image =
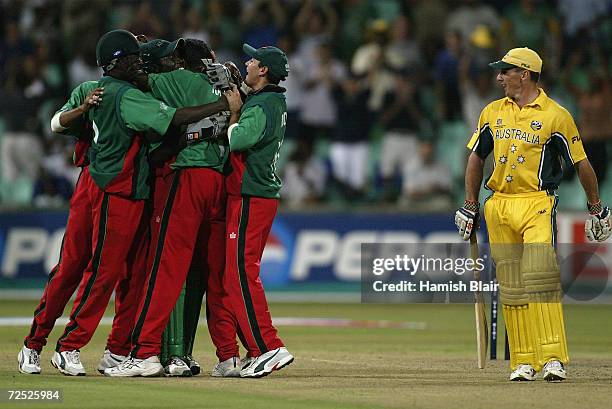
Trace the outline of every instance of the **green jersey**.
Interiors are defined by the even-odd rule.
[[[73,155],[73,161],[76,166],[80,167],[85,166],[90,162],[87,156],[91,141],[91,126],[83,115],[59,133],[77,138]],[[68,100],[56,113],[66,112],[79,107],[85,100],[88,94],[98,86],[98,81],[86,81],[74,88]]]
[[[230,127],[228,134],[230,144],[232,172],[226,179],[226,186],[228,194],[237,195],[247,195],[268,198],[280,198],[279,192],[282,184],[276,172],[276,167],[284,137],[287,117],[286,99],[283,93],[286,89],[273,85],[269,85],[256,93],[249,95],[242,108],[239,121]]]
[[[90,151],[90,174],[97,185],[106,192],[134,199],[145,199],[149,197],[150,189],[147,183],[150,171],[147,159],[147,145],[142,134],[151,131],[164,135],[172,120],[176,109],[140,91],[133,84],[110,77],[104,77],[98,81],[98,87],[104,87],[104,99],[99,106],[88,111],[88,119],[92,122],[94,137]]]
[[[56,112],[65,112],[77,108],[82,104],[89,93],[99,86],[97,81],[87,81],[80,84],[72,90],[70,97],[66,103]],[[59,132],[62,134],[73,136],[78,138],[83,129],[84,124],[86,121],[84,117],[82,117],[72,123],[65,129]]]
[[[215,90],[206,75],[186,70],[180,69],[165,73],[149,75],[149,82],[153,96],[172,106],[178,108],[208,104],[218,101],[221,96],[221,91]],[[226,145],[220,141],[203,141],[189,145],[180,151],[171,167],[173,168],[206,167],[222,172],[229,153]],[[189,128],[197,128],[197,124],[189,124]]]

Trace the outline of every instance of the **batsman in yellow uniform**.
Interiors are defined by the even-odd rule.
[[[546,381],[560,381],[566,378],[565,366],[569,361],[562,309],[560,275],[555,253],[557,189],[562,176],[562,159],[566,166],[574,166],[585,192],[590,215],[585,224],[585,231],[589,240],[605,241],[610,235],[610,210],[600,202],[596,176],[585,154],[578,130],[569,112],[545,94],[538,84],[543,62],[536,52],[527,48],[516,48],[511,50],[499,61],[489,64],[500,71],[496,78],[507,97],[492,102],[484,108],[480,116],[478,127],[468,143],[468,147],[472,152],[469,157],[465,177],[466,199],[463,207],[456,212],[455,221],[463,240],[468,240],[478,223],[480,210],[478,196],[482,180],[484,159],[493,154],[494,169],[484,186],[493,193],[485,200],[484,213],[500,288],[500,296],[508,334],[512,373],[509,380],[533,381],[541,369]]]

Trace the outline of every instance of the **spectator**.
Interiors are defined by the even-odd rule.
[[[20,177],[26,177],[33,181],[38,177],[38,167],[43,155],[43,146],[41,140],[40,122],[38,118],[38,109],[45,99],[47,87],[41,78],[41,74],[39,70],[39,63],[33,55],[29,55],[18,61],[21,66],[17,67],[18,71],[12,74],[4,88],[0,90],[0,111],[6,125],[6,131],[1,141],[2,175],[6,182],[13,183]]]
[[[608,157],[607,146],[612,140],[612,86],[609,74],[601,70],[592,69],[589,74],[590,85],[588,90],[581,92],[577,95],[579,110],[578,121],[578,126],[585,150],[597,176],[598,181],[601,183],[605,180],[608,172],[609,161]]]
[[[468,45],[469,39],[478,26],[485,26],[492,30],[495,35],[500,22],[497,14],[494,8],[478,0],[463,0],[463,4],[449,14],[446,24],[446,28],[447,32],[458,32],[464,45]]]
[[[257,48],[264,46],[272,46],[277,45],[280,32],[285,23],[286,17],[284,9],[277,0],[255,0],[247,4],[243,11],[241,18],[241,25],[245,28],[243,41]]]
[[[383,98],[385,93],[393,87],[393,77],[385,61],[385,52],[390,39],[389,26],[386,21],[378,19],[373,21],[368,28],[366,38],[368,41],[357,49],[351,61],[351,69],[354,75],[367,77],[371,85],[371,90],[370,99],[368,103],[371,111],[379,111],[382,107]]]
[[[416,83],[410,80],[410,72],[405,71],[395,74],[395,85],[385,96],[383,104],[385,110],[380,114],[379,122],[384,131],[382,145],[382,149],[380,161],[380,173],[383,180],[384,192],[383,199],[388,200],[394,200],[396,196],[393,191],[394,178],[398,173],[404,181],[412,171],[420,166],[419,156],[415,157],[409,154],[418,151],[419,143],[419,126],[423,119],[423,114],[419,105]]]
[[[298,139],[296,148],[289,159],[289,161],[284,168],[283,183],[281,196],[288,206],[294,208],[306,207],[310,204],[319,202],[322,198],[324,193],[327,180],[327,172],[324,162],[313,155],[312,145],[302,139]]]
[[[297,53],[303,61],[309,61],[316,60],[319,46],[324,43],[330,43],[336,30],[338,17],[327,1],[318,5],[312,0],[305,0],[297,15],[293,26],[296,37],[300,39],[297,45]]]
[[[209,35],[206,29],[204,28],[202,20],[202,15],[198,7],[194,5],[184,14],[181,10],[175,17],[175,21],[181,21],[186,20],[185,27],[180,36],[184,38],[188,38],[201,40],[207,42],[209,41]]]
[[[285,132],[285,138],[289,140],[297,139],[299,131],[299,118],[302,107],[302,101],[304,97],[304,84],[306,72],[306,64],[295,52],[295,40],[290,33],[286,33],[279,38],[279,48],[285,51],[289,63],[291,75],[279,84],[287,90],[285,94],[287,106],[287,124]]]
[[[341,62],[333,58],[331,47],[329,43],[322,43],[317,48],[317,52],[314,59],[308,60],[309,65],[304,75],[304,89],[302,97],[300,116],[300,136],[306,139],[312,143],[316,137],[329,138],[338,120],[337,107],[332,92],[337,83],[346,77],[346,68]]]
[[[481,110],[491,101],[502,97],[493,85],[494,74],[488,66],[479,66],[472,64],[472,60],[469,56],[465,56],[460,63],[460,80],[461,102],[463,116],[463,120],[467,126],[471,129],[477,125]]]
[[[368,167],[369,133],[371,128],[372,116],[367,103],[369,98],[370,90],[361,78],[352,75],[343,81],[336,84],[333,89],[333,95],[338,108],[338,116],[343,119],[341,125],[335,128],[333,140],[330,147],[330,155],[333,177],[341,188],[346,198],[351,199],[358,199],[363,197],[367,179]]]
[[[412,35],[412,23],[406,16],[400,15],[394,21],[391,30],[391,39],[385,50],[385,61],[393,70],[408,70],[414,72],[420,72],[423,66],[423,58],[418,44],[414,39]]]
[[[367,25],[368,20],[372,18],[375,10],[370,0],[342,0],[342,17],[339,22],[339,46],[337,50],[339,57],[344,61],[349,61],[358,47],[362,44],[364,29]]]
[[[436,90],[438,105],[438,116],[445,121],[459,119],[461,115],[461,103],[459,91],[458,64],[463,52],[461,36],[460,31],[451,31],[446,34],[445,47],[437,56],[434,69],[436,82]]]
[[[412,172],[404,179],[403,186],[402,196],[400,200],[400,205],[415,210],[422,210],[432,211],[446,209],[452,205],[450,193],[451,191],[451,178],[449,170],[445,165],[436,161],[434,155],[435,150],[430,142],[423,142],[420,146],[418,153],[420,157],[420,166],[413,172]]]

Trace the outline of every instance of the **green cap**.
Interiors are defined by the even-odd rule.
[[[97,65],[101,67],[105,67],[114,59],[133,54],[136,54],[140,52],[140,48],[139,43],[135,36],[130,32],[125,30],[113,30],[103,35],[99,40],[96,47],[96,55]]]
[[[174,53],[177,49],[181,50],[184,46],[184,40],[180,38],[172,42],[161,39],[154,39],[146,43],[141,44],[140,47],[141,58],[145,64],[157,61]]]
[[[249,56],[261,62],[261,65],[268,67],[269,74],[276,79],[284,80],[289,75],[289,66],[287,57],[285,53],[277,47],[267,46],[256,49],[248,44],[243,44],[243,51]]]

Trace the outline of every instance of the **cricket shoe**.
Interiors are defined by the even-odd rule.
[[[239,357],[233,357],[221,362],[217,362],[213,368],[211,374],[212,377],[241,377],[241,362]]]
[[[129,357],[121,355],[114,354],[107,349],[104,353],[98,365],[97,369],[102,375],[106,369],[114,367],[118,365]]]
[[[241,360],[241,368],[244,368],[248,366],[255,358],[250,356],[246,356],[245,358]]]
[[[244,366],[240,372],[240,377],[248,377],[257,378],[269,375],[272,371],[279,370],[293,362],[294,358],[285,347],[280,347],[265,353],[253,359],[248,365]]]
[[[141,359],[130,357],[115,367],[106,369],[104,372],[104,376],[115,377],[135,377],[139,376],[146,377],[155,377],[160,376],[164,373],[164,369],[156,355],[155,355],[145,359]]]
[[[73,350],[71,351],[67,351],[55,352],[51,360],[51,364],[63,374],[69,376],[85,376],[86,374],[84,367],[80,360],[80,350]]]
[[[566,379],[567,375],[563,365],[559,360],[553,360],[546,363],[543,369],[543,379],[549,382],[556,381],[562,381]]]
[[[184,359],[182,359],[186,362],[190,369],[193,376],[199,375],[201,371],[201,367],[199,363],[190,355],[186,355]]]
[[[170,362],[164,368],[165,376],[170,377],[190,377],[193,375],[191,370],[189,366],[181,359],[175,356],[170,359]]]
[[[516,370],[511,373],[510,377],[510,381],[534,381],[536,377],[536,372],[534,368],[530,365],[524,364],[520,364]]]
[[[28,348],[24,345],[18,355],[19,371],[25,374],[41,374],[40,356],[37,350]]]

